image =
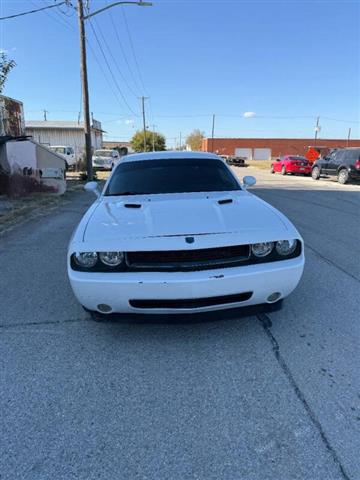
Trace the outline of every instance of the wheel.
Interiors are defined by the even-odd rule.
[[[281,174],[284,175],[286,175],[287,171],[286,173],[286,168],[284,165],[281,170]]]
[[[314,180],[319,180],[320,176],[320,171],[319,167],[315,166],[312,170],[311,175]]]
[[[273,164],[272,166],[271,164],[270,173],[273,174],[275,173],[274,168]]]
[[[349,174],[347,170],[343,168],[338,172],[338,176],[337,179],[340,184],[346,184],[348,182],[349,178]]]

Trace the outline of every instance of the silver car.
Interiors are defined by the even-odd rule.
[[[100,150],[95,150],[92,159],[92,163],[94,168],[104,170],[111,170],[117,162],[119,158],[119,153],[115,150],[109,150],[104,149]]]

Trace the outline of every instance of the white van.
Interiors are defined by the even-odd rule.
[[[76,166],[76,156],[74,150],[74,148],[70,146],[50,146],[49,149],[60,155],[65,159],[67,168]]]

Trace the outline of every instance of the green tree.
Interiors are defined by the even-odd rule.
[[[4,86],[8,76],[9,72],[16,66],[16,62],[13,60],[8,59],[6,54],[4,51],[0,51],[0,94],[4,93],[3,92]]]
[[[157,151],[162,151],[166,150],[166,142],[165,138],[162,134],[155,132],[150,131],[146,130],[146,151],[149,152],[154,150]],[[131,140],[131,145],[135,152],[144,152],[144,134],[143,130],[138,130],[134,135]]]
[[[205,133],[201,131],[198,129],[194,129],[188,136],[186,139],[186,143],[190,146],[191,150],[196,151],[202,150],[201,149],[202,145],[202,141],[205,137]]]

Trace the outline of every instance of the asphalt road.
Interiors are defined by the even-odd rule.
[[[257,171],[258,183],[253,192],[283,211],[298,227],[306,242],[306,268],[300,286],[285,302],[282,310],[271,314],[227,319],[218,314],[215,320],[195,323],[135,323],[123,322],[95,323],[79,306],[73,296],[66,278],[65,254],[71,232],[92,200],[88,193],[77,194],[72,202],[48,216],[22,225],[0,238],[1,345],[1,395],[0,480],[88,480],[92,479],[203,480],[311,480],[360,479],[360,346],[359,297],[360,275],[359,245],[360,231],[360,186],[340,185],[324,180],[317,182],[307,178],[274,176]],[[239,174],[256,172],[250,169],[235,169]]]

